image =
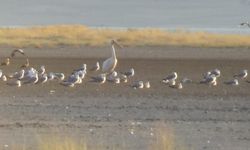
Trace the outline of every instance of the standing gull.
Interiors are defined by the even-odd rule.
[[[147,88],[150,88],[151,86],[149,81],[146,81],[144,85],[146,89]]]
[[[95,65],[91,68],[90,67],[90,71],[97,71],[101,68],[100,67],[98,60]]]

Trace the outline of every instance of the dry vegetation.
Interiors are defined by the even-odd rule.
[[[125,30],[111,29],[95,29],[80,25],[55,25],[53,26],[47,26],[24,28],[0,28],[0,45],[7,45],[19,47],[26,47],[28,46],[41,47],[45,46],[52,47],[63,45],[76,46],[88,45],[86,46],[103,46],[112,39],[116,39],[124,45],[130,46],[153,45],[169,45],[186,46],[209,47],[250,47],[250,35],[222,34],[216,34],[201,32],[189,32],[184,30],[172,31],[168,31],[157,29],[150,28],[142,29],[129,29]]]

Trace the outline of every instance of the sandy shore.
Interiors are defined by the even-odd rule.
[[[98,73],[90,73],[82,85],[71,88],[63,87],[56,82],[52,82],[44,85],[26,85],[20,88],[11,87],[0,81],[0,147],[6,144],[11,145],[24,145],[28,149],[32,149],[36,144],[34,136],[51,134],[51,133],[87,139],[91,146],[95,147],[96,141],[106,149],[113,147],[124,149],[147,149],[156,139],[153,133],[157,130],[159,122],[172,129],[175,136],[176,147],[187,149],[200,149],[241,150],[250,148],[250,95],[249,90],[250,84],[244,81],[240,81],[240,86],[234,87],[223,84],[223,82],[232,79],[232,75],[243,69],[250,69],[250,54],[248,49],[219,49],[160,47],[140,47],[136,48],[125,48],[118,53],[119,61],[117,70],[122,71],[134,66],[137,75],[130,82],[137,80],[150,80],[153,88],[140,90],[135,90],[130,87],[130,83],[126,84],[115,85],[108,83],[100,86],[89,82],[89,77]],[[31,65],[36,68],[45,64],[47,71],[62,72],[69,74],[75,68],[79,67],[83,62],[90,66],[98,60],[102,61],[109,53],[109,48],[87,48],[71,48],[40,49],[25,49],[30,58]],[[173,71],[179,72],[179,78],[188,77],[193,79],[195,83],[184,85],[183,90],[175,90],[159,82],[164,76]],[[198,84],[204,72],[214,68],[221,68],[222,74],[217,87],[210,87]],[[24,59],[20,57],[14,60],[12,65],[0,68],[8,73],[17,69]],[[10,47],[1,47],[2,57],[8,56]],[[130,134],[132,128],[136,134]]]

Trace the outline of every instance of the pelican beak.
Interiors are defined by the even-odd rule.
[[[124,47],[119,44],[114,40],[113,39],[113,44],[118,47],[121,48],[122,48]]]

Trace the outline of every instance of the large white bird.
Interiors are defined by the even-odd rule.
[[[112,52],[112,56],[104,61],[102,65],[102,71],[103,73],[107,73],[107,74],[111,72],[115,69],[116,66],[118,61],[117,62],[116,53],[115,46],[122,48],[118,43],[113,40],[111,40]]]

